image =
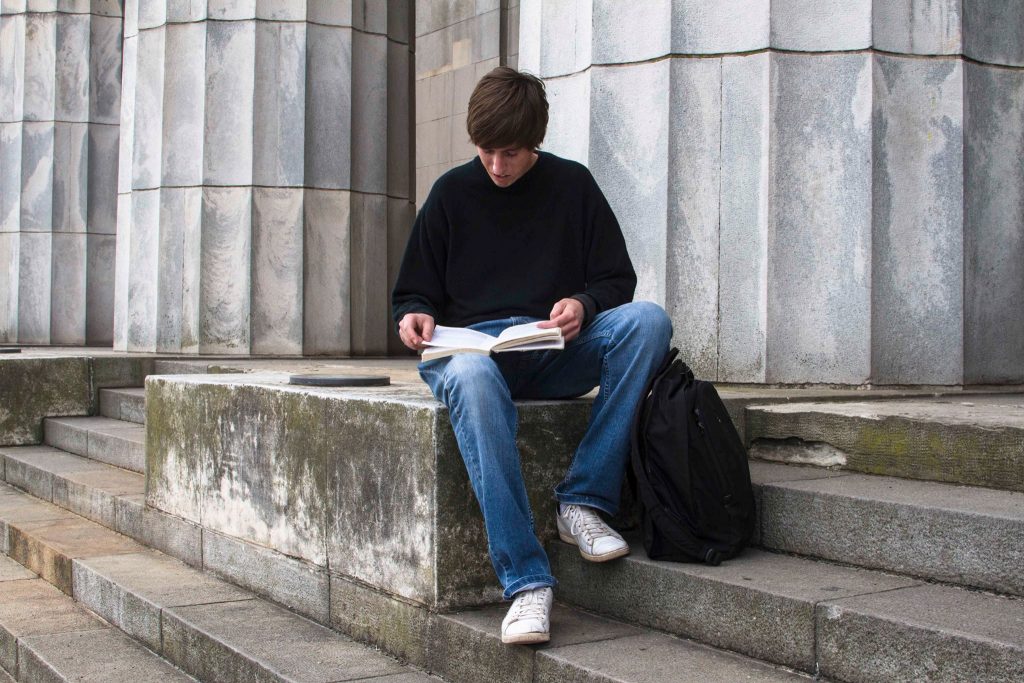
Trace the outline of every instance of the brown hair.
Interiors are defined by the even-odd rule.
[[[519,72],[509,67],[500,66],[492,70],[478,82],[469,100],[467,119],[467,130],[472,143],[483,148],[521,147],[533,150],[539,147],[544,138],[548,121],[548,106],[543,82],[531,74]]]

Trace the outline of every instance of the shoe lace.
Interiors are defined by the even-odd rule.
[[[513,617],[513,621],[524,619],[544,619],[546,616],[546,609],[545,602],[543,598],[543,591],[538,589],[526,591],[516,596],[511,609]]]
[[[568,509],[571,525],[571,533],[575,534],[582,533],[590,544],[597,539],[613,535],[611,530],[593,510],[576,505],[571,505]]]

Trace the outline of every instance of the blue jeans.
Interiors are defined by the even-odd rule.
[[[516,445],[517,411],[512,399],[551,399],[579,397],[599,385],[587,431],[562,482],[555,488],[555,497],[560,503],[589,505],[612,515],[617,511],[623,476],[629,455],[631,420],[646,383],[666,354],[672,331],[670,320],[660,305],[647,302],[634,302],[600,313],[562,351],[509,352],[489,356],[462,354],[419,364],[420,374],[438,400],[448,407],[453,429],[484,519],[491,561],[508,598],[527,587],[556,584],[548,559],[536,536]],[[493,335],[514,324],[535,321],[535,318],[516,317],[474,324],[472,328]]]

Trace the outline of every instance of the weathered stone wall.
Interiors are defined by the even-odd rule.
[[[1019,315],[1024,276],[1024,5],[976,0],[811,0],[668,0],[640,3],[522,0],[518,65],[545,78],[552,110],[546,149],[589,165],[620,218],[640,280],[637,297],[662,302],[674,320],[677,343],[701,375],[726,381],[949,384],[1024,381],[1024,316]]]
[[[113,0],[6,0],[0,4],[0,342],[31,344],[109,344],[112,338],[117,161],[122,33],[122,1]]]
[[[518,61],[518,26],[519,0],[416,0],[416,202],[421,205],[433,183],[443,172],[472,158],[476,152],[466,133],[466,116],[468,100],[477,81],[490,70],[503,64],[515,67]]]
[[[127,0],[125,25],[123,123],[119,182],[114,346],[120,350],[244,354],[382,354],[388,351],[390,325],[388,291],[412,218],[410,132],[411,1],[262,3],[254,0],[212,0],[186,3],[146,0]]]

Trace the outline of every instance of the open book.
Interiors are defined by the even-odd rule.
[[[424,343],[429,347],[422,352],[422,360],[426,361],[461,353],[475,353],[485,355],[507,351],[528,351],[564,348],[564,340],[560,328],[538,328],[538,322],[510,326],[497,337],[466,328],[435,326],[431,341]]]

